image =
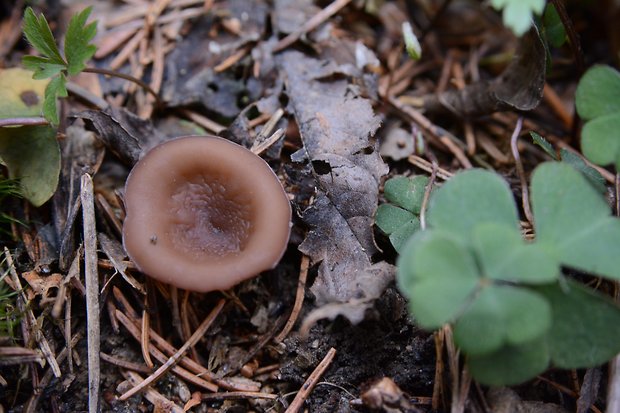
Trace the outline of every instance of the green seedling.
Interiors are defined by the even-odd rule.
[[[471,170],[458,174],[435,192],[430,200],[427,217],[428,229],[416,232],[402,249],[397,265],[399,287],[410,300],[410,309],[418,325],[428,330],[452,323],[455,342],[466,355],[470,372],[480,382],[491,385],[507,385],[520,383],[542,372],[551,364],[564,368],[590,367],[603,363],[620,351],[620,330],[608,328],[620,321],[620,308],[600,294],[562,275],[562,268],[566,267],[616,280],[620,280],[620,258],[616,250],[620,242],[620,219],[613,217],[605,200],[583,175],[566,163],[552,162],[540,165],[533,174],[531,192],[536,238],[533,242],[525,241],[521,235],[517,208],[508,185],[499,175],[485,170]]]
[[[576,106],[578,113],[586,122],[582,130],[581,144],[584,155],[595,164],[602,165],[615,164],[616,170],[620,171],[620,98],[620,72],[608,66],[598,65],[589,69],[580,80],[576,93]]]
[[[605,179],[597,170],[587,164],[581,157],[574,153],[563,148],[561,148],[558,153],[549,142],[541,136],[535,132],[530,132],[533,142],[538,145],[554,160],[565,162],[583,174],[592,185],[601,193],[605,193],[606,191]]]
[[[385,182],[384,189],[384,194],[389,203],[382,204],[378,207],[376,215],[376,224],[389,238],[396,251],[399,252],[406,242],[414,233],[420,229],[420,222],[419,217],[422,205],[425,189],[428,182],[428,178],[424,176],[417,176],[410,178],[401,176],[389,179]]]
[[[93,8],[89,7],[71,18],[66,32],[64,44],[64,55],[59,49],[46,19],[41,13],[38,17],[29,6],[25,11],[23,29],[25,37],[41,56],[25,56],[22,61],[24,67],[34,72],[33,79],[50,79],[45,92],[45,100],[43,106],[43,116],[53,125],[58,125],[59,121],[56,102],[58,97],[64,97],[68,95],[66,87],[67,76],[78,75],[86,66],[86,62],[96,53],[96,46],[90,43],[97,33],[96,22],[85,24]]]

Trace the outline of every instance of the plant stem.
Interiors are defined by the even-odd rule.
[[[526,177],[522,162],[521,161],[517,145],[518,138],[522,129],[523,117],[519,116],[515,128],[511,137],[511,149],[515,160],[515,164],[521,185],[522,199],[522,205],[526,219],[533,225],[534,221],[529,202],[529,196]]]
[[[137,84],[149,93],[154,97],[158,106],[162,103],[157,93],[147,84],[141,80],[130,75],[115,71],[106,69],[91,67],[86,68],[81,71],[88,73],[93,73],[120,78],[130,81]]]

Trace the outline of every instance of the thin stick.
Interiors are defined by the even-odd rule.
[[[320,379],[331,363],[337,351],[332,346],[324,358],[306,380],[297,394],[285,412],[286,413],[297,413]]]
[[[523,165],[520,159],[520,156],[517,145],[518,138],[522,128],[523,118],[519,116],[515,128],[511,137],[511,148],[521,185],[523,209],[527,220],[532,224],[534,223],[533,217],[529,203],[529,194],[527,186],[527,182]]]
[[[99,286],[97,262],[97,238],[95,220],[93,181],[89,174],[83,174],[81,180],[81,198],[83,217],[85,283],[86,291],[87,329],[88,361],[88,379],[89,413],[99,413],[100,359],[100,320],[99,297]]]
[[[119,397],[119,400],[124,401],[143,390],[148,386],[155,382],[165,374],[169,369],[177,364],[179,360],[189,348],[195,345],[205,333],[220,312],[224,305],[225,300],[221,299],[193,334],[166,363],[156,370],[153,374],[148,377],[138,385],[129,390]]]
[[[274,341],[279,343],[287,337],[294,325],[298,317],[303,304],[305,292],[305,288],[310,261],[308,256],[302,254],[302,258],[300,266],[300,272],[294,305],[289,318],[286,323],[283,329],[274,339]]]
[[[88,67],[83,70],[83,72],[100,74],[124,79],[134,83],[138,85],[152,95],[155,99],[159,105],[161,101],[157,93],[147,84],[141,80],[133,76],[122,73],[117,71],[98,68]]]
[[[204,116],[186,109],[181,109],[180,112],[182,116],[186,117],[198,125],[216,134],[220,133],[226,129],[226,127]]]
[[[48,386],[51,381],[53,374],[51,367],[45,373],[39,382],[37,387],[35,389],[34,394],[30,398],[26,404],[26,408],[24,409],[24,413],[32,413],[39,411],[37,407],[40,397],[44,394],[43,390]],[[81,333],[76,333],[72,338],[69,345],[59,352],[57,359],[58,363],[62,363],[69,355],[70,358],[70,352],[69,348],[73,348],[82,337]]]
[[[440,329],[433,334],[436,357],[435,376],[431,401],[432,410],[439,410],[441,398],[443,400],[443,377],[445,369],[445,365],[443,355],[443,351],[445,340],[445,333],[444,329]]]
[[[547,83],[545,83],[543,93],[543,98],[548,105],[552,111],[558,117],[562,123],[565,129],[570,131],[572,127],[573,117],[571,113],[569,113],[565,106],[563,101],[557,94],[553,88]]]
[[[421,157],[416,155],[412,155],[407,158],[409,163],[429,173],[432,173],[434,169],[432,163]],[[447,180],[451,178],[454,174],[442,168],[437,167],[436,173],[438,178],[443,180]]]
[[[174,403],[152,388],[148,388],[145,392],[145,396],[149,402],[155,406],[155,411],[161,411],[173,413],[184,413],[183,408]],[[132,371],[121,371],[121,373],[132,385],[138,386],[142,383],[144,383],[141,376]]]
[[[9,272],[10,275],[16,290],[19,293],[17,301],[18,308],[21,313],[27,315],[24,319],[24,327],[28,326],[25,331],[31,330],[32,333],[46,359],[50,365],[50,368],[56,378],[61,377],[61,373],[59,365],[55,357],[47,340],[39,327],[30,305],[28,305],[28,300],[27,296],[16,271],[14,262],[9,250],[4,246],[4,251]]]
[[[243,399],[267,399],[274,400],[278,398],[278,395],[269,393],[259,392],[218,392],[220,393],[207,394],[203,394],[201,397],[202,400],[220,400]]]
[[[436,180],[438,167],[437,165],[437,161],[433,155],[432,162],[432,169],[431,176],[427,185],[426,185],[424,194],[421,206],[420,215],[420,226],[422,230],[426,229],[426,213],[428,202],[430,198],[430,194],[433,186]]]
[[[182,379],[197,386],[199,386],[211,392],[215,392],[219,389],[217,385],[209,382],[187,370],[177,365],[171,368],[171,371]],[[128,331],[134,339],[139,340],[140,335],[140,331],[137,325],[119,310],[115,310],[115,317]],[[165,363],[168,358],[164,353],[154,346],[150,346],[149,349],[150,353],[161,363]],[[188,360],[184,357],[179,364],[183,364],[183,360]],[[153,331],[151,331],[151,335],[153,336]]]
[[[0,119],[0,127],[11,126],[32,126],[45,125],[49,125],[49,121],[42,117],[16,117],[10,118]]]
[[[150,369],[154,368],[154,365],[150,357],[149,349],[150,334],[149,336],[150,326],[150,314],[145,308],[142,312],[142,316],[141,337],[140,342],[143,358],[147,367]]]
[[[303,35],[313,30],[328,19],[337,13],[352,0],[336,0],[323,9],[311,18],[296,31],[291,33],[277,43],[272,52],[278,52],[286,48],[294,43]]]
[[[100,356],[102,360],[120,367],[130,370],[143,373],[148,375],[152,370],[145,366],[137,363],[132,362],[101,352]]]

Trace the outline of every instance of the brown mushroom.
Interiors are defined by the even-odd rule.
[[[213,136],[179,138],[164,143],[149,151],[134,167],[127,180],[125,191],[126,218],[123,227],[123,242],[129,256],[140,270],[151,277],[184,289],[202,292],[227,289],[276,265],[284,253],[290,233],[291,208],[286,194],[278,179],[266,162],[245,148],[224,139]]]

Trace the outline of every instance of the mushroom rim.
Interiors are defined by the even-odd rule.
[[[277,176],[265,161],[244,147],[217,136],[182,136],[165,142],[148,151],[134,167],[128,176],[125,188],[126,217],[123,227],[123,244],[129,256],[140,270],[151,277],[178,287],[196,291],[206,291],[226,289],[261,272],[275,267],[285,252],[290,234],[292,209],[285,191]],[[249,191],[254,200],[255,224],[244,249],[236,254],[231,254],[216,262],[189,260],[184,256],[178,257],[178,249],[162,248],[171,245],[157,235],[155,244],[152,244],[150,230],[139,232],[140,228],[146,228],[161,233],[161,214],[156,210],[171,194],[156,194],[159,183],[166,188],[166,180],[179,177],[177,168],[170,158],[190,149],[190,158],[210,162],[217,167],[228,164],[228,169],[237,177],[241,175],[241,188]],[[150,186],[138,185],[144,177],[154,179],[157,184]],[[165,177],[161,178],[160,164],[169,167]],[[257,168],[256,172],[243,176],[250,168]],[[135,245],[143,247],[142,251],[136,251]],[[187,169],[184,162],[180,170]],[[162,150],[169,147],[176,150]]]

